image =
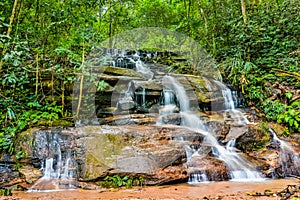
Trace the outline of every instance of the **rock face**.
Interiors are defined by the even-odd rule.
[[[163,126],[130,124],[126,125],[113,126],[109,125],[95,126],[86,126],[74,128],[41,130],[35,129],[25,134],[27,138],[33,138],[32,145],[24,146],[24,151],[31,153],[27,159],[21,161],[22,167],[17,170],[10,166],[6,165],[6,170],[1,171],[1,178],[2,185],[11,185],[18,184],[26,188],[36,182],[36,180],[42,176],[41,168],[46,158],[53,157],[55,163],[57,163],[58,155],[56,150],[59,145],[59,150],[63,159],[69,151],[74,163],[74,178],[81,182],[93,182],[104,178],[108,175],[112,176],[118,174],[121,176],[140,177],[144,177],[144,184],[152,185],[179,182],[187,182],[191,174],[195,174],[201,172],[205,172],[209,180],[217,181],[228,180],[230,177],[228,169],[224,163],[213,156],[209,144],[203,142],[204,134],[178,126],[170,125]],[[237,147],[243,151],[249,151],[247,159],[256,164],[259,170],[263,172],[267,177],[280,177],[282,168],[280,165],[279,149],[270,141],[270,137],[265,135],[266,139],[265,144],[266,149],[262,149],[258,151],[250,151],[249,144],[255,144],[255,140],[261,139],[262,135],[266,134],[259,126],[255,126],[249,128],[244,135],[237,137]],[[194,146],[202,147],[202,151],[201,156],[187,157],[186,146]],[[57,189],[57,182],[50,181],[49,179],[43,179],[42,183],[36,187],[39,188],[55,184]],[[226,136],[230,131],[225,129],[219,129],[218,133],[220,141],[225,140]],[[218,127],[223,127],[222,123]],[[14,161],[10,159],[10,164]],[[73,185],[83,185],[74,183]]]
[[[92,92],[90,84],[83,88],[87,91],[95,93],[95,102],[97,118],[103,118],[115,115],[122,114],[151,113],[157,113],[158,109],[157,109],[163,102],[163,93],[164,87],[163,80],[165,75],[173,75],[183,85],[190,100],[190,104],[193,109],[209,110],[214,109],[222,109],[224,105],[222,94],[220,89],[213,79],[199,75],[182,75],[169,73],[170,67],[171,66],[158,63],[164,63],[149,59],[143,55],[146,53],[140,53],[140,59],[146,62],[142,63],[135,57],[139,57],[139,56],[131,52],[123,52],[123,54],[116,54],[113,58],[109,58],[113,60],[107,62],[107,66],[101,66],[93,64],[91,70],[99,79],[106,82],[108,86],[97,92],[95,88]],[[120,65],[119,60],[130,63],[128,64],[134,66],[130,67],[125,64]],[[148,74],[154,74],[149,78]],[[137,66],[143,65],[141,69]],[[178,104],[177,100],[174,101]]]

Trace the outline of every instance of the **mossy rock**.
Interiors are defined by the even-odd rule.
[[[237,143],[237,148],[242,150],[244,152],[250,152],[264,149],[269,143],[271,139],[271,137],[268,130],[264,125],[263,123],[262,123],[252,127],[249,127],[248,132],[238,138]]]
[[[117,168],[118,162],[118,158],[122,153],[122,149],[126,146],[130,144],[130,142],[124,140],[122,136],[117,134],[99,134],[97,135],[93,134],[93,137],[86,139],[86,143],[85,164],[84,177],[80,177],[84,180],[92,180],[98,177],[104,176],[108,169]]]
[[[110,75],[121,76],[125,76],[136,77],[143,78],[143,76],[139,73],[131,69],[122,68],[109,66],[105,68],[104,73]]]
[[[18,136],[15,142],[15,150],[14,159],[16,159],[16,161],[21,159],[25,159],[29,156],[33,154],[33,149],[34,135],[38,128],[30,128],[25,131],[21,132]]]
[[[284,126],[276,123],[268,123],[268,127],[274,130],[279,137],[286,137],[290,135],[290,133],[287,127]]]

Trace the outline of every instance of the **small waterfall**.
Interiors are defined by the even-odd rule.
[[[281,173],[283,177],[292,176],[300,176],[300,158],[298,154],[293,148],[290,144],[278,138],[278,137],[275,132],[271,129],[269,129],[269,130],[273,137],[273,141],[278,143],[279,144],[280,152],[279,159],[279,163],[281,170],[280,174]]]
[[[144,62],[141,61],[139,57],[137,58],[139,59],[135,60],[131,58],[129,58],[130,61],[134,63],[135,63],[136,69],[136,71],[140,73],[146,78],[149,80],[151,80],[152,79],[154,74],[144,63]]]
[[[204,125],[203,125],[202,121],[199,116],[195,115],[190,109],[190,101],[183,86],[174,78],[170,76],[165,76],[163,79],[163,85],[169,89],[170,90],[174,91],[176,98],[179,103],[180,109],[180,113],[182,118],[181,121],[181,125],[195,130],[195,131],[199,130],[198,131],[202,132],[206,130]]]
[[[170,90],[164,89],[163,92],[164,105],[166,106],[167,105],[174,105],[175,103],[175,96],[172,90]]]
[[[61,138],[54,134],[53,141],[50,141],[50,144],[43,144],[50,147],[48,150],[48,157],[44,160],[41,168],[43,175],[31,188],[28,192],[49,191],[53,191],[71,189],[75,189],[76,185],[75,172],[76,168],[71,155],[71,152],[69,151],[66,153],[62,153],[60,144],[58,142]]]
[[[201,171],[197,172],[190,174],[188,179],[188,183],[192,184],[201,183],[208,183],[209,181],[208,177],[207,176],[205,171]]]
[[[154,74],[141,59],[141,58],[138,52],[136,50],[133,55],[132,52],[126,52],[125,50],[115,49],[104,49],[103,55],[103,61],[101,61],[105,64],[103,65],[123,68],[134,69],[138,72],[142,74],[145,78],[149,80],[152,79]]]
[[[235,104],[237,104],[237,100],[234,101],[235,98],[236,100],[236,96],[233,96],[231,90],[224,84],[220,82],[215,80],[214,82],[218,85],[222,93],[222,94],[224,101],[224,107],[226,111],[227,114],[229,114],[231,119],[234,123],[234,124],[241,125],[249,124],[249,122],[247,118],[246,118],[244,114],[235,108]]]
[[[189,174],[188,182],[189,184],[204,183],[208,183],[209,181],[206,171],[202,169],[198,169]],[[201,153],[195,148],[193,146],[185,145],[185,149],[187,158],[187,162],[190,162],[192,158],[197,157],[201,158]],[[183,143],[183,140],[182,141]]]
[[[163,96],[162,102],[163,106],[159,109],[159,117],[157,120],[157,125],[161,125],[167,123],[168,123],[168,121],[167,117],[173,113],[176,113],[178,110],[177,105],[176,107],[175,95],[173,91],[174,90],[167,89],[169,88],[164,87],[162,93],[162,98]]]
[[[142,88],[142,100],[141,104],[144,109],[146,106],[146,89],[144,88]]]
[[[146,97],[147,91],[146,93],[146,88],[143,87],[137,91],[134,92],[135,100],[136,103],[140,106],[145,109],[146,107]]]
[[[112,105],[112,106],[116,106],[119,110],[120,111],[125,110],[127,111],[131,109],[135,106],[135,102],[133,101],[134,95],[133,91],[131,90],[132,84],[132,82],[129,82],[126,90],[123,90],[120,94],[120,98],[119,96],[117,103],[116,101],[116,105]]]
[[[187,95],[183,86],[174,78],[170,76],[165,76],[163,80],[163,85],[169,89],[174,91],[176,98],[179,102],[180,106],[180,113],[182,117],[181,125],[194,131],[204,135],[205,137],[203,142],[210,144],[212,148],[212,151],[215,157],[223,161],[228,167],[230,171],[232,180],[242,181],[249,180],[255,181],[262,180],[261,175],[256,171],[254,166],[249,162],[245,159],[240,156],[234,151],[231,149],[225,148],[219,144],[216,138],[212,133],[203,123],[200,117],[194,113],[190,110],[189,99]],[[207,177],[205,172],[201,172],[194,174],[190,174],[190,182],[196,182],[204,180],[207,180],[203,177]],[[234,106],[231,95],[229,95],[228,90],[224,89],[223,93],[226,99],[226,105],[228,109],[234,110]],[[200,157],[199,151],[190,146],[186,152],[189,161],[195,154]],[[232,140],[227,146],[231,146],[235,143]],[[194,152],[192,156],[190,152]],[[223,85],[222,83],[222,88],[224,88]]]

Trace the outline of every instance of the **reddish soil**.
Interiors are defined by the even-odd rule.
[[[262,196],[251,196],[251,194],[256,194],[256,192],[264,193],[267,190],[276,193],[284,190],[289,185],[295,185],[299,186],[300,181],[296,179],[283,179],[281,180],[271,180],[263,182],[254,183],[234,182],[218,182],[212,183],[191,185],[187,184],[156,186],[137,187],[126,189],[117,189],[95,190],[80,190],[80,189],[71,191],[51,192],[33,192],[29,193],[18,191],[13,192],[13,196],[6,198],[2,197],[1,199],[23,199],[38,200],[59,199],[57,200],[68,199],[84,200],[91,199],[145,199],[149,200],[160,199],[168,200],[175,199],[173,200],[187,199],[191,200],[198,199],[259,199],[282,199],[278,195]],[[299,191],[292,195],[296,199],[300,198],[300,194]]]

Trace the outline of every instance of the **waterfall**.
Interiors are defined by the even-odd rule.
[[[136,103],[143,108],[146,109],[146,88],[142,87],[140,91],[140,88],[139,90],[134,92],[135,100]]]
[[[298,154],[293,148],[290,144],[278,138],[278,137],[275,132],[271,129],[269,129],[269,130],[273,137],[273,141],[278,143],[279,145],[280,152],[279,157],[279,164],[281,168],[281,172],[284,177],[291,176],[296,175],[294,176],[299,176],[300,174],[300,158]]]
[[[224,147],[220,145],[211,130],[209,130],[207,126],[205,126],[200,117],[194,113],[190,110],[189,97],[188,97],[184,88],[174,77],[168,76],[163,77],[163,85],[169,89],[174,91],[177,100],[179,101],[180,111],[182,118],[181,126],[194,130],[194,131],[205,135],[204,141],[211,145],[214,156],[225,163],[229,168],[232,180],[242,181],[249,180],[255,181],[262,180],[261,175],[257,172],[252,164],[232,150]],[[226,108],[231,110],[235,110],[232,98],[229,94],[227,89],[222,86],[222,93],[224,94],[226,103]],[[205,180],[206,174],[200,172],[196,174],[190,174],[190,182],[197,182]],[[194,156],[201,156],[198,150],[191,146],[189,152],[187,152],[187,160]],[[231,145],[235,142],[231,142],[227,145]]]
[[[175,103],[175,97],[173,91],[171,90],[164,89],[163,92],[164,105],[166,106],[167,105],[174,105]]]
[[[188,183],[192,184],[201,183],[199,182],[204,183],[208,183],[209,181],[209,180],[207,176],[205,171],[198,171],[200,172],[196,172],[191,174],[190,175],[188,179]]]
[[[235,96],[233,96],[231,90],[224,84],[220,82],[215,80],[214,82],[218,85],[221,91],[223,99],[224,99],[224,107],[226,111],[227,114],[229,114],[231,119],[234,123],[235,124],[240,125],[244,125],[249,124],[249,122],[247,118],[246,118],[244,114],[235,108],[235,105],[237,101]],[[235,102],[234,100],[235,98]]]
[[[119,97],[115,103],[111,105],[114,106],[119,110],[117,111],[122,111],[126,110],[127,111],[133,108],[134,108],[135,104],[134,99],[134,91],[133,93],[131,86],[132,88],[132,82],[129,82],[125,91],[125,89],[120,93]]]
[[[141,61],[139,57],[137,58],[139,59],[135,60],[131,58],[129,58],[130,61],[134,63],[135,63],[136,69],[136,71],[140,73],[146,78],[149,80],[151,80],[152,79],[154,74],[150,69],[150,68],[147,67],[144,62]]]
[[[140,56],[137,51],[133,54],[131,55],[127,54],[126,56],[126,50],[114,49],[105,49],[104,53],[103,60],[104,65],[123,68],[134,69],[138,72],[142,74],[144,78],[148,79],[148,80],[152,79],[154,74],[148,66],[142,61]]]
[[[144,109],[146,106],[146,90],[144,87],[142,90],[142,100],[141,104]]]
[[[209,181],[206,171],[201,169],[197,169],[197,171],[195,171],[189,174],[188,182],[189,184],[202,183],[208,183]],[[187,158],[187,162],[190,162],[192,158],[196,157],[200,157],[202,160],[201,156],[201,152],[200,154],[199,151],[191,146],[187,145],[185,145],[186,156]],[[185,142],[183,140],[183,139],[179,141]]]
[[[74,186],[75,182],[75,175],[74,171],[75,169],[75,165],[72,159],[71,153],[70,151],[66,153],[62,153],[61,148],[57,140],[52,140],[49,145],[51,148],[48,153],[49,157],[44,160],[42,166],[41,171],[43,172],[43,176],[38,180],[35,183],[27,192],[50,191],[55,191],[59,190],[72,189],[77,188]],[[59,140],[60,138],[53,137]]]

